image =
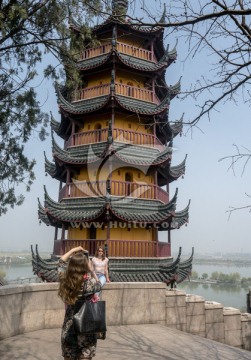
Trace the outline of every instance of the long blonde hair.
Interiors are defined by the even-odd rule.
[[[73,255],[70,259],[66,270],[60,277],[58,294],[65,303],[70,304],[74,304],[78,297],[79,292],[83,283],[83,275],[87,274],[90,270],[88,260],[84,254],[80,252]]]

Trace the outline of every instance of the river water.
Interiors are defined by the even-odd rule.
[[[248,291],[248,288],[244,288],[239,285],[227,285],[205,284],[201,284],[190,282],[183,282],[176,287],[179,289],[183,289],[186,293],[198,295],[202,296],[205,300],[218,302],[225,306],[235,307],[239,309],[243,312],[246,312],[246,295]],[[200,277],[203,273],[207,273],[210,276],[212,272],[216,271],[228,274],[236,272],[240,273],[241,277],[251,277],[251,267],[242,267],[221,265],[193,264],[193,270],[197,272]],[[9,282],[17,279],[34,277],[31,265],[13,265],[7,266],[1,265],[0,268],[6,272],[6,278]]]
[[[213,284],[201,284],[190,282],[184,282],[178,285],[178,289],[183,289],[188,294],[193,294],[202,296],[205,300],[218,302],[227,307],[233,307],[239,309],[243,312],[246,312],[247,307],[246,300],[246,295],[248,292],[248,288],[244,288],[240,285],[220,284],[221,285]],[[193,271],[196,271],[200,278],[203,273],[207,273],[209,278],[214,271],[221,272],[225,274],[229,274],[237,272],[239,273],[241,277],[251,277],[251,267],[249,266],[218,265],[202,264],[193,264]]]

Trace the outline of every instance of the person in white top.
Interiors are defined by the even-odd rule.
[[[93,271],[94,276],[98,282],[99,280],[100,282],[102,287],[104,286],[106,282],[110,282],[109,278],[108,269],[108,261],[109,261],[107,257],[105,257],[105,253],[103,248],[102,247],[98,247],[94,256],[91,261],[91,267]]]

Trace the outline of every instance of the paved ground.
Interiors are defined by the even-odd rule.
[[[98,340],[97,355],[94,359],[97,360],[159,360],[163,359],[178,360],[241,360],[251,359],[251,352],[232,347],[197,336],[182,332],[159,325],[133,325],[129,326],[119,326],[109,327],[106,340]],[[0,341],[0,360],[62,360],[60,348],[60,329],[51,329],[49,330],[42,330],[17,336]]]

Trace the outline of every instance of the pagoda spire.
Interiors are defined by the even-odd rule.
[[[126,16],[128,9],[128,0],[112,0],[112,15],[115,16]]]

